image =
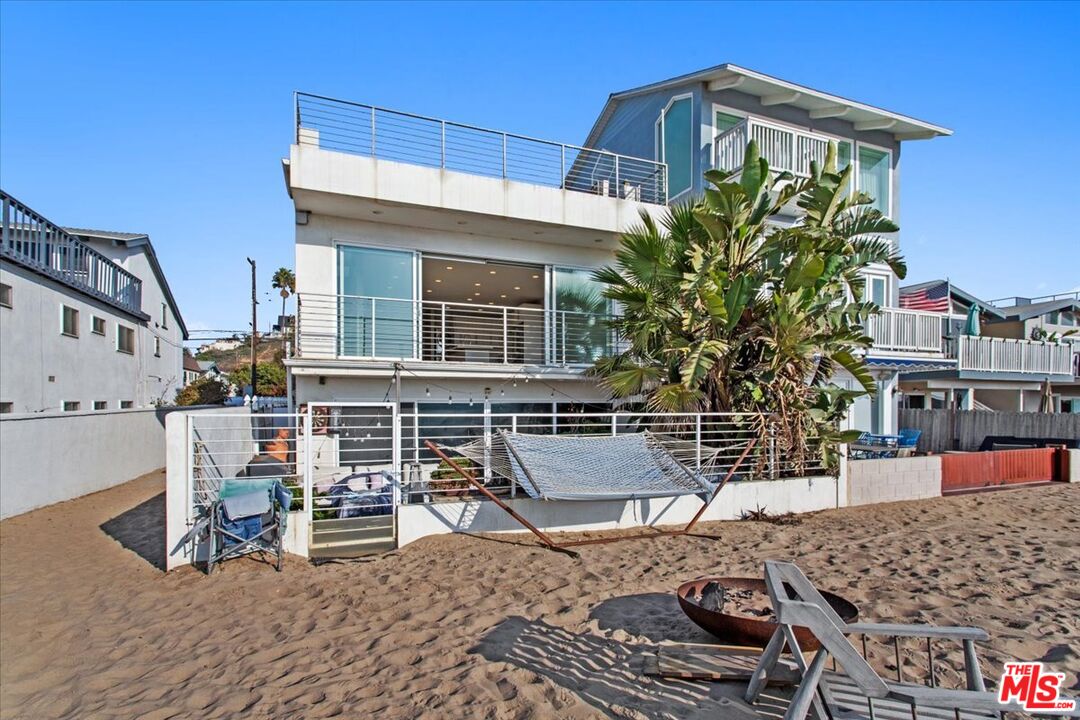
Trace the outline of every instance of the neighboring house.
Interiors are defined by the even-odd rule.
[[[211,351],[231,351],[241,346],[244,342],[242,339],[222,339],[213,341],[199,347],[197,352],[201,353]]]
[[[587,138],[585,145],[650,158],[667,163],[669,203],[702,194],[706,169],[739,170],[747,141],[754,139],[772,169],[789,171],[799,177],[809,176],[811,161],[823,162],[829,142],[836,142],[839,167],[853,166],[854,187],[874,197],[874,206],[902,226],[900,195],[900,159],[903,142],[951,135],[946,128],[732,65],[726,64],[611,95]],[[949,367],[941,350],[940,332],[929,319],[898,312],[898,280],[887,266],[872,267],[866,274],[866,297],[883,308],[867,329],[876,346],[866,355],[877,383],[877,396],[858,399],[850,419],[850,426],[883,434],[896,431],[896,387],[899,369]],[[801,210],[792,202],[782,223],[796,223]],[[854,379],[842,372],[836,382],[853,387]],[[899,232],[890,241],[900,244]]]
[[[172,401],[183,380],[183,341],[188,334],[147,235],[61,228],[2,191],[2,250],[0,262],[0,411],[18,413],[139,408]]]
[[[725,65],[612,95],[582,148],[301,93],[297,98],[295,143],[283,164],[286,186],[295,206],[297,318],[295,353],[287,362],[295,404],[339,401],[389,403],[399,409],[516,412],[608,406],[607,393],[584,373],[594,359],[618,346],[603,322],[612,310],[590,273],[611,261],[620,236],[644,211],[658,217],[666,204],[701,193],[703,171],[716,167],[737,171],[747,140],[755,138],[773,168],[807,176],[811,159],[823,160],[829,140],[838,143],[840,163],[855,165],[855,187],[870,193],[884,214],[899,220],[899,163],[902,142],[952,134],[945,128],[731,65]],[[900,336],[897,322],[880,321],[870,331],[882,344],[870,354],[881,392],[876,400],[861,399],[851,424],[881,432],[894,431],[897,367],[911,363],[945,367],[938,329],[920,343]],[[898,283],[887,267],[868,272],[868,294],[890,318],[898,303]],[[785,222],[796,222],[799,210],[793,207]]]
[[[1055,410],[1080,411],[1080,403],[1074,400],[1080,393],[1078,359],[1079,344],[1032,340],[1032,331],[1037,327],[1060,333],[1071,328],[1060,322],[1073,322],[1075,307],[1080,304],[1074,296],[1057,296],[1056,300],[1034,303],[1025,299],[1010,307],[1003,307],[1000,301],[983,301],[944,279],[901,287],[899,303],[920,318],[939,323],[941,353],[953,366],[934,369],[913,368],[900,374],[901,405],[910,408],[947,408],[1007,411],[1039,411],[1045,382],[1050,381],[1054,396]],[[966,334],[968,314],[973,305],[979,308],[979,335]]]
[[[184,352],[183,359],[183,372],[184,376],[183,381],[184,386],[188,385],[197,380],[203,375],[198,361],[192,356]]]

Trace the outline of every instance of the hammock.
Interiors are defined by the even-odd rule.
[[[452,449],[479,464],[490,468],[492,473],[517,484],[532,498],[547,500],[595,500],[663,497],[710,493],[714,485],[678,461],[657,436],[648,431],[610,436],[541,435],[516,433],[499,430],[486,448],[482,439]]]
[[[457,447],[446,448],[485,467],[492,473],[517,483],[533,498],[547,500],[610,500],[675,496],[698,494],[703,504],[684,529],[616,537],[584,539],[558,544],[487,488],[468,470],[462,467],[429,439],[425,445],[479,491],[536,536],[549,548],[576,555],[567,547],[666,535],[687,535],[757,443],[754,438],[747,441],[739,456],[716,485],[687,468],[663,443],[660,437],[648,431],[614,436],[530,435],[499,430],[487,443],[483,438]],[[710,453],[710,461],[715,461],[720,453]]]

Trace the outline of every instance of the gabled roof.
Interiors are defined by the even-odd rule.
[[[892,133],[899,140],[929,139],[934,137],[952,135],[952,130],[938,125],[787,81],[729,63],[712,67],[620,92],[612,93],[584,143],[585,147],[592,147],[619,101],[634,96],[688,83],[706,82],[711,90],[733,89],[770,100],[768,104],[787,105],[807,110],[814,119],[839,117],[854,124],[856,130],[880,130]]]
[[[187,340],[189,336],[188,330],[166,279],[148,235],[143,233],[130,233],[114,231],[97,230],[84,228],[64,227],[64,231],[82,238],[89,238],[113,241],[131,248],[144,248],[153,273],[165,296],[180,327],[183,339]]]
[[[199,362],[192,356],[185,352],[183,355],[183,369],[187,371],[201,372],[202,370]]]
[[[950,296],[968,305],[977,304],[982,312],[1004,320],[1006,316],[1002,309],[967,292],[949,282]],[[942,279],[938,279],[900,287],[899,292],[902,295],[908,294],[939,285],[948,281]]]

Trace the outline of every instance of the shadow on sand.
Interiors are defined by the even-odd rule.
[[[698,627],[682,612],[674,593],[644,593],[612,598],[601,602],[591,609],[590,618],[596,620],[600,629],[606,631],[622,630],[631,635],[647,638],[650,642],[705,643],[718,643],[714,637]]]
[[[166,568],[165,492],[162,492],[100,525],[100,529],[122,546],[138,555],[156,568],[164,572]]]
[[[645,656],[655,652],[655,646],[629,644],[585,633],[577,634],[541,621],[515,616],[505,620],[489,632],[470,652],[493,662],[502,662],[533,673],[565,689],[611,718],[703,718],[732,720],[778,718],[782,716],[786,702],[769,699],[753,709],[741,702],[742,684],[696,682],[652,677],[642,674]],[[635,596],[617,599],[631,602]]]

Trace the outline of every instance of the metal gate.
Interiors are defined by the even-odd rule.
[[[401,499],[400,423],[396,403],[340,402],[315,403],[308,404],[305,412],[301,448],[304,465],[306,509],[310,529],[308,550],[310,557],[353,557],[385,551],[396,547],[396,511]]]

